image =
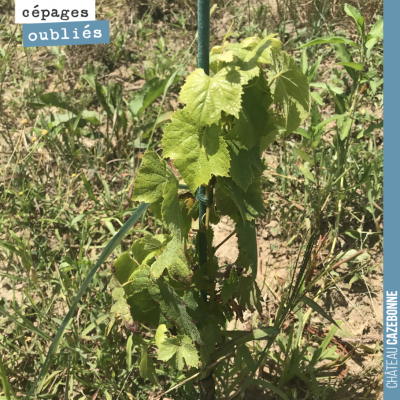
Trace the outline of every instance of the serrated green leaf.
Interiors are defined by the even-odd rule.
[[[243,100],[243,107],[240,111],[239,116],[234,122],[233,128],[228,134],[226,138],[239,141],[249,149],[259,144],[261,137],[267,134],[268,129],[268,125],[270,121],[270,114],[268,114],[268,110],[273,102],[268,84],[263,75],[261,75],[250,82],[249,87],[244,89]]]
[[[162,200],[159,201],[154,203],[153,202],[150,206],[150,211],[154,213],[156,218],[159,220],[162,220],[161,208],[162,206]]]
[[[167,331],[168,332],[169,332],[165,324],[161,324],[157,329],[155,337],[155,341],[158,348],[160,348],[162,343],[166,337],[165,335]]]
[[[244,61],[247,62],[251,62],[251,60],[256,60],[256,62],[264,64],[271,64],[272,60],[271,59],[272,54],[276,54],[280,52],[282,47],[282,44],[280,40],[275,38],[276,34],[268,36],[260,41],[251,51],[246,54]]]
[[[150,271],[150,267],[144,264],[134,271],[134,273],[130,277],[128,281],[124,286],[125,291],[128,297],[132,295],[135,292],[139,292],[148,288],[152,281],[149,279]]]
[[[170,338],[164,337],[162,341],[160,346],[157,345],[159,349],[158,358],[158,360],[164,361],[168,361],[169,360],[175,355],[178,350],[179,346],[179,342],[177,338],[176,337],[172,337]]]
[[[161,159],[155,151],[150,151],[143,154],[143,164],[139,171],[138,175],[135,180],[133,194],[133,200],[144,201],[148,203],[153,203],[161,200],[167,180],[167,163]]]
[[[250,272],[254,281],[257,276],[258,260],[257,241],[256,232],[255,221],[245,221],[237,219],[236,224],[236,228],[238,240],[239,254],[236,263]]]
[[[179,181],[175,176],[170,169],[168,169],[167,176],[167,182],[164,188],[163,196],[163,200],[161,210],[162,216],[165,223],[169,230],[180,240],[182,237],[183,222],[183,218],[181,209],[178,197],[178,193]]]
[[[248,150],[238,142],[231,141],[229,144],[229,150],[231,161],[230,175],[235,182],[245,191],[251,183],[254,176],[252,166],[256,167],[259,171],[261,169],[259,153],[259,148],[255,147],[250,150]]]
[[[190,74],[182,88],[180,94],[180,101],[186,104],[189,112],[198,125],[202,126],[211,125],[218,122],[221,117],[221,112],[223,111],[238,118],[238,114],[241,107],[241,102],[242,88],[240,84],[240,73],[235,69],[231,69],[225,67],[212,77],[207,76],[202,69],[197,69]]]
[[[243,220],[251,220],[256,218],[264,213],[264,204],[261,191],[259,178],[254,178],[252,183],[248,188],[246,192],[235,183],[232,178],[217,177],[217,181],[226,196],[230,197],[238,208]]]
[[[184,252],[183,246],[179,239],[174,237],[167,245],[164,251],[158,259],[152,264],[151,269],[151,273],[154,278],[158,279],[162,274],[165,268],[167,268],[169,273],[172,278],[185,284],[189,284],[192,276],[189,264]]]
[[[152,297],[159,305],[163,314],[170,320],[174,321],[192,340],[202,344],[199,332],[190,317],[187,313],[184,304],[180,298],[170,286],[158,279],[157,283],[149,288],[149,292]]]
[[[250,50],[245,47],[240,43],[228,43],[225,49],[233,51],[236,56],[241,60],[243,61]]]
[[[164,361],[169,361],[174,355],[178,370],[183,370],[184,366],[184,359],[188,366],[197,367],[199,362],[197,351],[190,338],[185,335],[179,335],[176,337],[172,337],[168,338],[164,336],[162,340],[158,346],[159,348],[158,359]]]
[[[109,330],[110,330],[115,320],[121,318],[125,325],[129,325],[134,322],[130,311],[130,307],[126,300],[124,288],[121,285],[115,276],[112,276],[109,286],[114,303],[111,308],[110,313],[111,321]]]
[[[216,176],[228,176],[230,164],[229,154],[225,140],[219,134],[219,127],[216,125],[204,128],[199,128],[185,108],[175,113],[172,119],[172,123],[165,128],[162,141],[164,156],[175,160],[174,164],[193,194],[202,183],[208,183],[213,173]]]
[[[186,239],[187,240],[192,227],[192,218],[190,214],[190,207],[187,206],[189,201],[193,203],[195,201],[192,199],[188,199],[186,200],[180,200],[180,204],[182,215],[183,220],[182,229],[182,238]],[[211,219],[211,213],[210,216],[210,223],[213,223]]]
[[[271,54],[279,52],[281,49],[281,42],[272,36],[276,35],[271,35],[259,41],[252,50],[243,50],[243,46],[247,44],[240,44],[242,48],[234,47],[229,51],[240,59],[236,61],[236,63],[240,76],[240,81],[241,85],[245,85],[254,78],[260,76],[260,70],[259,65],[263,63],[271,63]]]
[[[151,264],[152,259],[157,255],[161,253],[160,249],[154,249],[146,247],[147,245],[147,239],[142,238],[135,240],[132,244],[130,250],[132,253],[133,257],[137,262],[140,265],[144,263],[149,263]]]
[[[279,127],[285,125],[285,118],[280,114],[274,113],[271,109],[268,114],[269,114],[268,121],[265,134],[261,137],[260,144],[260,154],[262,154],[275,140],[279,133]]]
[[[223,304],[225,304],[231,299],[232,299],[238,288],[238,277],[235,269],[233,267],[230,272],[230,274],[229,278],[225,280],[221,290],[221,297],[223,301]]]
[[[153,327],[155,326],[159,326],[160,323],[164,323],[168,325],[167,321],[163,315],[161,314],[161,310],[158,304],[149,293],[148,290],[142,290],[142,291],[133,293],[127,300],[127,302],[130,307],[131,314],[133,319],[138,322],[148,324]]]
[[[201,347],[200,352],[202,365],[206,365],[210,359],[210,355],[215,351],[216,344],[222,342],[222,337],[220,328],[216,322],[211,322],[204,326],[201,330],[201,336],[204,346]]]
[[[115,275],[117,279],[121,285],[127,282],[129,278],[133,273],[139,266],[139,264],[133,260],[130,256],[129,251],[121,254],[119,258],[115,261],[113,265],[115,269]]]
[[[158,384],[157,379],[156,371],[152,360],[150,356],[148,356],[147,351],[148,347],[144,345],[142,347],[140,366],[139,364],[139,372],[142,378],[144,379],[148,379],[152,384],[156,385]]]
[[[169,239],[168,235],[161,234],[159,235],[154,235],[156,236],[149,235],[145,235],[141,240],[144,245],[144,250],[148,251],[149,250],[153,251],[157,250],[161,250],[168,242],[170,238]]]
[[[282,52],[275,58],[275,63],[271,64],[271,71],[268,75],[271,88],[271,92],[276,101],[280,102],[284,108],[286,120],[286,134],[289,134],[296,130],[307,117],[310,109],[310,101],[309,86],[307,78],[301,71],[297,65],[295,60],[286,53]],[[280,63],[278,67],[278,59]]]
[[[196,368],[198,367],[199,360],[197,351],[190,338],[185,335],[179,335],[177,339],[180,339],[180,345],[178,349],[177,355],[178,363],[178,369],[182,371],[184,364],[179,360],[184,359],[187,365]]]

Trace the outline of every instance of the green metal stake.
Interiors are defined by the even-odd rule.
[[[209,75],[209,44],[210,36],[209,38],[210,24],[210,4],[209,0],[198,0],[198,68],[202,68],[207,75]],[[199,231],[199,266],[205,265],[203,264],[207,262],[207,245],[205,233]],[[199,202],[199,229],[202,230],[202,221],[207,208],[204,202]],[[206,187],[200,186],[198,190],[199,197],[206,197]],[[207,301],[207,292],[206,290],[202,292],[203,301]]]
[[[209,75],[209,53],[210,31],[210,0],[198,0],[198,68],[202,68],[207,75]],[[212,373],[210,370],[206,377],[200,381],[200,400],[215,400],[215,385]],[[199,232],[199,262],[200,266],[207,262],[207,244],[205,232]],[[202,202],[199,202],[199,229],[202,230],[202,225],[203,217],[206,213],[207,207],[203,200]],[[207,196],[207,191],[206,187],[202,185],[198,189],[199,198]],[[201,293],[203,298],[207,302],[207,289]]]

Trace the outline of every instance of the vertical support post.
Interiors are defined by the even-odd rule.
[[[209,75],[209,61],[210,17],[210,0],[198,0],[198,68],[202,68],[207,75]],[[200,400],[215,400],[215,383],[213,377],[212,371],[209,371],[206,377],[200,381]],[[199,232],[199,262],[200,266],[207,262],[207,244],[205,232]],[[202,225],[203,217],[206,213],[207,207],[203,202],[199,202],[199,229],[202,230]],[[207,193],[207,187],[201,185],[198,189],[199,197],[205,198],[209,193]],[[207,289],[201,293],[203,298],[207,302]]]
[[[198,0],[198,68],[202,68],[207,75],[209,75],[209,49],[210,27],[210,0]],[[207,243],[205,233],[199,231],[199,266],[201,266],[207,262]],[[202,230],[202,225],[203,217],[206,212],[206,205],[199,201],[199,229]],[[202,185],[198,189],[199,194],[202,198],[206,196],[206,187]],[[207,300],[207,290],[202,291],[202,296],[205,301]]]

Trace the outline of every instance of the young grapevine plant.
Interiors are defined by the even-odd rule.
[[[259,289],[256,282],[258,260],[255,221],[264,214],[261,178],[265,166],[261,156],[280,131],[287,135],[298,128],[308,115],[310,101],[308,81],[291,56],[281,50],[281,42],[272,35],[264,38],[250,37],[239,43],[228,43],[225,38],[221,46],[214,47],[210,54],[210,77],[201,69],[197,69],[188,76],[180,92],[180,101],[185,104],[184,108],[174,113],[171,123],[166,126],[162,141],[162,157],[155,151],[146,152],[134,186],[133,200],[151,203],[150,209],[165,226],[167,234],[147,235],[134,241],[129,251],[121,255],[113,264],[112,293],[115,303],[112,310],[114,317],[122,317],[129,329],[137,334],[139,325],[147,327],[154,337],[134,335],[136,344],[141,346],[139,369],[141,376],[156,385],[157,379],[152,359],[148,354],[158,348],[158,360],[167,362],[177,370],[203,369],[217,360],[234,352],[237,345],[276,333],[277,327],[263,327],[239,335],[225,331],[227,322],[240,317],[245,310],[262,312]],[[235,223],[233,234],[238,238],[239,256],[234,264],[220,269],[215,252],[222,243],[213,246],[213,224],[217,224],[221,216],[229,216]],[[198,230],[205,234],[207,242],[207,261],[199,266],[198,239],[191,237],[192,224],[199,216],[199,202],[208,207]],[[240,352],[245,360],[250,354],[241,348]],[[206,196],[199,194],[198,189],[203,184]]]

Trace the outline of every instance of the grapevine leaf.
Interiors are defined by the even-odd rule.
[[[210,359],[210,355],[215,351],[215,347],[217,343],[221,343],[222,341],[221,331],[219,327],[216,323],[209,323],[201,329],[201,335],[204,345],[200,348],[200,353],[202,365],[206,365]]]
[[[227,51],[218,55],[218,60],[221,61],[229,63],[229,62],[233,62],[235,59],[235,55],[233,51]]]
[[[239,71],[241,85],[246,85],[251,80],[260,75],[260,69],[259,65],[263,63],[271,63],[271,54],[279,52],[281,49],[281,42],[277,39],[273,37],[275,35],[271,35],[261,40],[255,37],[246,39],[240,44],[232,44],[227,46],[230,54],[234,54],[236,56],[236,60],[231,60],[236,62],[235,69]]]
[[[153,203],[162,199],[164,188],[167,181],[166,177],[167,169],[167,163],[161,159],[155,151],[150,151],[143,154],[143,165],[139,170],[138,176],[135,180],[133,194],[133,200],[144,201],[148,203]]]
[[[254,221],[246,221],[245,224],[242,220],[238,219],[236,222],[236,228],[238,240],[239,254],[238,258],[236,262],[239,265],[249,270],[251,273],[253,280],[255,280],[257,275],[258,258],[257,245],[255,222]]]
[[[246,57],[250,51],[240,43],[231,43],[227,45],[226,49],[229,50],[233,51],[233,52],[240,60],[244,61]]]
[[[260,314],[262,313],[262,307],[260,301],[261,293],[255,281],[250,277],[240,276],[239,281],[238,292],[238,296],[237,298],[240,306],[244,309],[248,309],[253,312],[255,307]]]
[[[179,335],[177,339],[180,339],[180,345],[178,349],[177,357],[178,361],[178,369],[181,370],[183,369],[183,358],[187,365],[196,368],[198,367],[199,360],[198,355],[196,348],[189,337],[185,335]]]
[[[229,147],[231,162],[230,174],[232,178],[236,183],[239,186],[246,192],[249,185],[250,185],[254,176],[252,166],[256,167],[259,171],[261,169],[259,153],[259,147],[254,147],[250,150],[248,150],[237,142],[232,141]]]
[[[195,325],[190,317],[186,312],[185,305],[180,298],[170,286],[158,279],[157,283],[149,288],[149,292],[153,298],[159,305],[165,317],[175,322],[192,340],[202,344],[200,335]]]
[[[182,246],[180,240],[174,237],[167,245],[164,251],[159,258],[155,261],[151,267],[151,274],[157,279],[161,276],[165,268],[167,268],[171,277],[176,280],[185,283],[189,284],[191,279],[191,271]]]
[[[242,189],[230,178],[217,177],[217,181],[220,186],[227,196],[231,198],[237,206],[244,221],[254,219],[264,213],[264,205],[262,197],[261,186],[259,178],[254,178],[252,183],[248,188],[246,192]]]
[[[109,325],[108,331],[110,330],[115,320],[121,318],[125,325],[133,324],[132,314],[131,316],[130,308],[125,297],[124,289],[119,282],[116,277],[112,276],[109,286],[114,303],[112,306],[110,311],[111,321]]]
[[[177,337],[173,337],[167,338],[165,336],[160,344],[159,349],[158,359],[164,361],[169,361],[175,354],[175,358],[178,370],[183,370],[185,360],[187,365],[193,367],[197,367],[199,362],[197,351],[190,338],[185,335],[178,335]]]
[[[242,88],[240,84],[240,74],[236,69],[232,69],[225,67],[212,77],[207,76],[202,69],[196,69],[187,79],[180,92],[180,101],[186,104],[189,112],[197,123],[202,126],[211,125],[219,121],[221,117],[221,111],[225,111],[226,113],[237,117],[241,106],[241,102]]]
[[[249,148],[256,146],[259,142],[262,136],[266,134],[267,127],[269,118],[268,109],[273,102],[268,84],[265,78],[261,75],[250,82],[249,87],[244,90],[243,99],[243,107],[239,114],[239,118],[235,120],[233,128],[226,138],[231,140],[236,139]]]
[[[187,201],[183,200],[180,201],[180,205],[182,214],[183,221],[182,228],[182,237],[187,239],[190,231],[192,227],[192,218],[189,214],[190,210],[188,209],[191,208],[187,206],[189,201],[193,203],[195,201],[192,199],[187,199]]]
[[[307,78],[298,67],[295,60],[287,54],[282,51],[271,66],[271,71],[268,75],[270,81],[271,91],[276,100],[282,104],[285,112],[286,120],[286,133],[289,134],[298,128],[308,115],[310,104],[309,86]],[[281,68],[278,67],[277,59],[281,64]]]
[[[277,113],[271,110],[267,113],[269,114],[267,126],[266,131],[260,142],[260,155],[269,147],[269,145],[273,143],[279,133],[279,127],[285,125],[285,120],[282,115]]]
[[[223,301],[223,305],[224,304],[228,302],[228,300],[232,299],[238,288],[238,277],[236,271],[232,268],[230,272],[230,275],[228,279],[226,279],[223,285],[221,292],[221,297]]]
[[[148,379],[152,384],[156,385],[158,384],[157,379],[156,371],[154,366],[151,357],[147,355],[148,346],[144,345],[142,345],[141,359],[139,367],[139,372],[142,378],[144,379]]]
[[[180,239],[182,235],[183,221],[183,217],[178,198],[178,190],[179,184],[178,180],[169,168],[167,173],[168,179],[166,184],[164,188],[162,205],[161,212],[165,223],[168,228],[174,235]]]
[[[130,257],[129,252],[126,252],[121,254],[117,260],[115,261],[113,265],[115,269],[115,275],[117,279],[121,284],[121,285],[127,282],[132,274],[140,265]]]
[[[158,220],[162,220],[161,208],[162,206],[162,200],[159,201],[154,203],[151,203],[150,208],[150,209],[155,215],[155,216]]]
[[[216,204],[218,211],[219,215],[228,215],[230,216],[236,213],[239,213],[239,210],[232,198],[224,192],[220,186],[216,188],[216,190],[214,196],[216,199]],[[196,276],[196,271],[195,274]]]
[[[250,63],[254,61],[258,63],[267,64],[271,64],[271,55],[277,53],[281,51],[282,43],[277,39],[273,37],[276,35],[269,35],[269,36],[259,41],[259,43],[248,53],[244,59],[245,63]]]
[[[142,290],[142,291],[133,293],[127,300],[128,305],[130,306],[131,314],[134,320],[138,322],[148,324],[151,326],[157,326],[161,323],[166,323],[164,324],[170,325],[161,313],[160,307],[156,301],[152,297],[147,290]]]
[[[199,291],[189,291],[181,298],[187,305],[186,310],[189,315],[192,319],[196,321],[196,326],[198,327],[204,325],[211,316],[206,307],[207,307]]]
[[[135,240],[132,244],[130,251],[131,250],[133,257],[137,262],[139,265],[144,263],[148,263],[150,264],[152,259],[157,255],[161,253],[160,249],[156,249],[152,248],[147,245],[147,239],[143,238],[142,238]]]
[[[241,85],[245,85],[249,83],[253,78],[258,77],[260,73],[260,69],[257,63],[243,62],[244,63],[238,62],[240,69],[238,69],[240,76],[240,81]]]
[[[162,141],[164,157],[169,157],[174,160],[174,164],[193,194],[202,183],[208,183],[213,173],[216,176],[228,176],[230,164],[229,154],[226,143],[223,138],[219,135],[219,129],[217,125],[204,128],[199,128],[189,114],[186,109],[176,112],[172,118],[172,123],[165,128]]]
[[[125,283],[124,287],[126,293],[129,298],[133,293],[141,291],[147,289],[151,282],[149,278],[150,272],[150,268],[145,264],[144,264],[137,269],[136,269],[129,279],[129,283]]]
[[[147,235],[142,238],[142,242],[144,245],[144,250],[161,250],[168,242],[170,238],[166,235],[157,235],[153,236],[151,235]]]
[[[164,361],[168,361],[169,360],[175,355],[178,350],[179,346],[179,342],[177,338],[175,337],[168,338],[164,337],[160,345],[157,345],[159,349],[158,358],[158,360]]]
[[[161,324],[157,329],[155,337],[155,341],[158,348],[160,348],[162,343],[165,338],[166,331],[167,332],[169,332],[165,324]]]

